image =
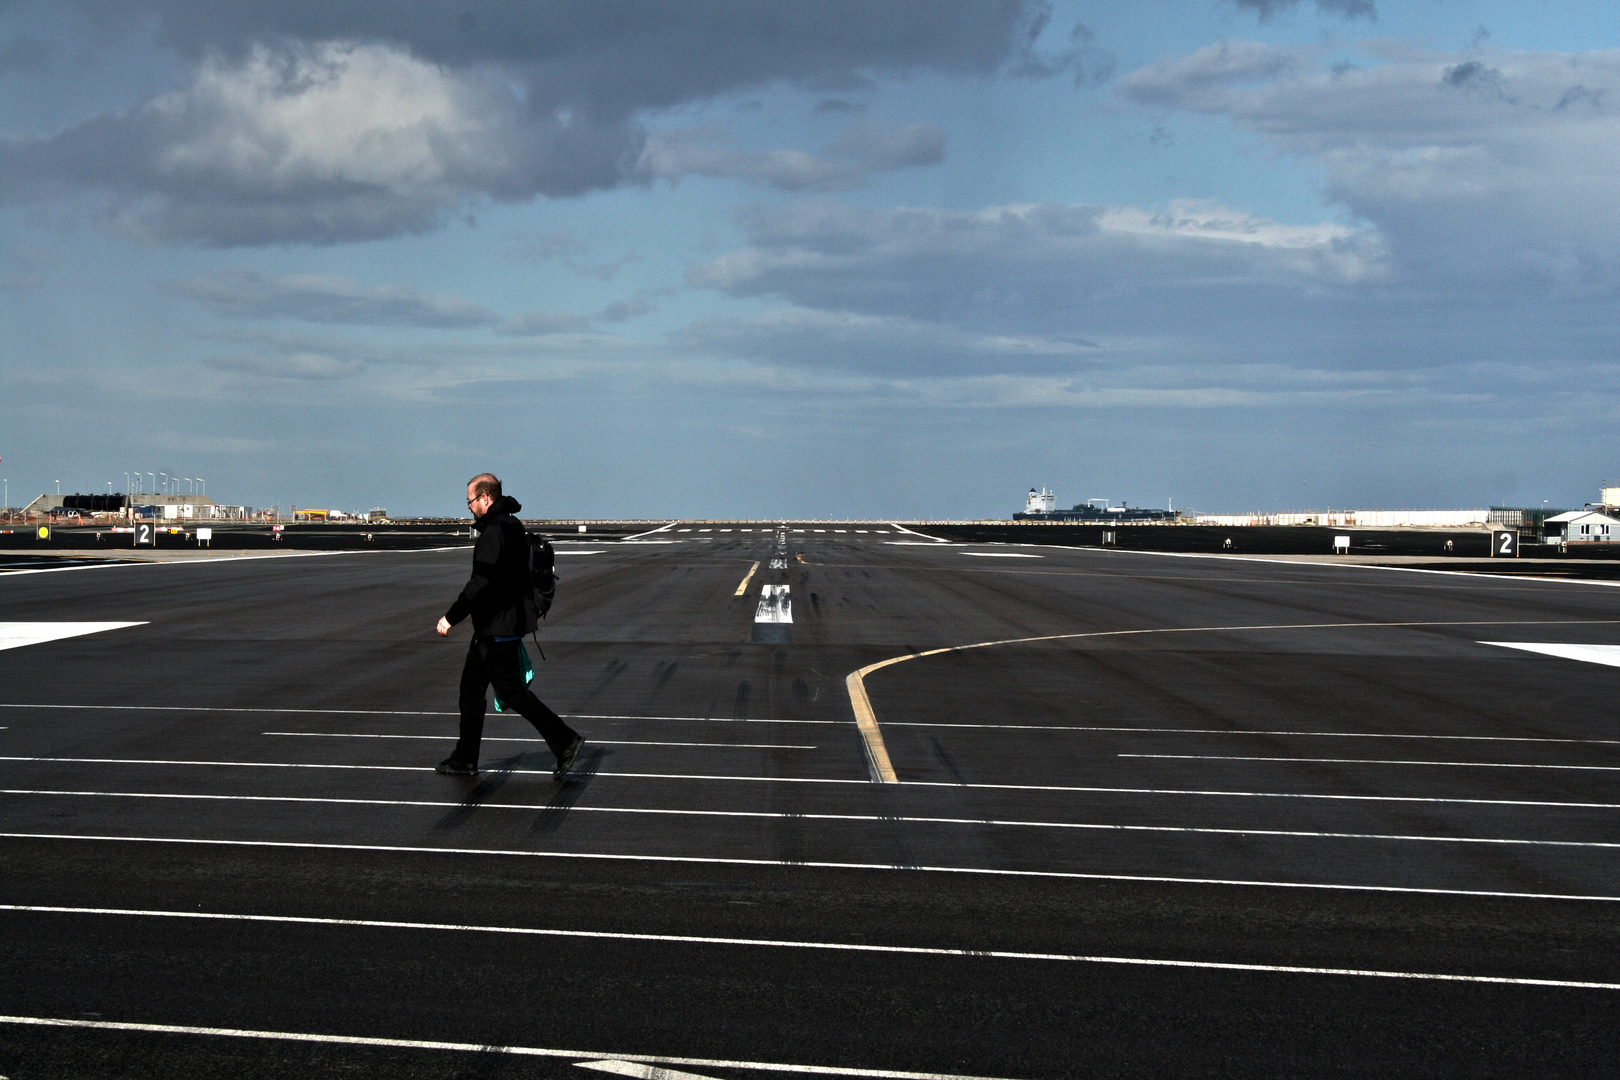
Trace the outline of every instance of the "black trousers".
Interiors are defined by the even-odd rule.
[[[576,736],[576,732],[523,684],[519,653],[520,641],[499,641],[475,635],[470,644],[460,681],[459,695],[460,723],[459,737],[452,758],[476,766],[486,712],[486,689],[492,687],[507,709],[515,710],[535,727],[554,754],[560,756]]]

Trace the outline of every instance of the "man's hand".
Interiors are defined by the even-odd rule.
[[[452,626],[446,617],[441,616],[436,625],[436,633],[441,636],[446,636],[449,632]]]

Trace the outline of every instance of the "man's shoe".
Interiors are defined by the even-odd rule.
[[[460,761],[450,756],[436,766],[436,770],[439,774],[455,776],[472,776],[478,774],[476,765]]]
[[[566,777],[584,744],[584,739],[580,736],[576,735],[566,749],[559,755],[553,775],[555,779],[560,780]]]

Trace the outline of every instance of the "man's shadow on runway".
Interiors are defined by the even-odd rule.
[[[453,830],[462,827],[478,809],[498,792],[518,768],[546,773],[552,760],[547,754],[531,751],[493,762],[459,804],[434,824],[435,830]],[[609,751],[597,746],[577,761],[567,777],[557,784],[557,793],[541,808],[539,817],[530,832],[549,833],[559,827],[568,811],[583,793]]]
[[[530,830],[531,835],[552,833],[559,829],[571,808],[583,794],[601,765],[603,759],[610,751],[600,747],[595,747],[578,759],[566,778],[558,786],[558,790],[542,809]]]

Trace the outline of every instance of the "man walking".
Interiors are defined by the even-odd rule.
[[[460,737],[451,755],[437,766],[438,773],[459,776],[475,776],[486,709],[485,690],[491,686],[506,708],[513,709],[534,725],[557,758],[553,776],[560,780],[566,776],[585,741],[524,685],[519,655],[522,637],[536,628],[538,622],[530,582],[528,541],[522,524],[515,516],[522,508],[516,500],[502,494],[500,480],[490,473],[475,476],[467,486],[467,505],[475,517],[474,528],[477,532],[471,578],[445,615],[439,619],[435,631],[444,637],[456,623],[471,614],[474,631],[462,673],[459,692]]]

